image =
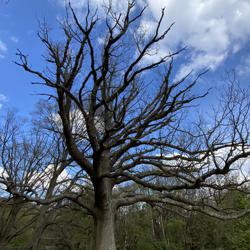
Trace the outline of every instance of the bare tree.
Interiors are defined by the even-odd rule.
[[[76,188],[72,179],[68,177],[72,161],[68,154],[60,134],[59,135],[52,133],[46,134],[39,125],[28,129],[22,129],[23,124],[13,112],[7,112],[7,114],[2,120],[0,126],[0,152],[1,156],[0,173],[1,217],[0,244],[2,248],[4,247],[15,238],[29,229],[34,228],[31,238],[31,242],[28,246],[28,249],[37,249],[43,233],[47,226],[53,222],[54,216],[53,210],[57,208],[60,203],[56,205],[47,201],[58,195],[69,192],[69,190]],[[78,174],[74,174],[74,180],[76,180]],[[35,205],[34,200],[40,205]],[[17,223],[26,218],[22,223]],[[44,203],[40,203],[37,201],[43,201]]]
[[[45,181],[42,177],[41,179],[37,178],[37,180],[41,185],[46,182],[46,185],[43,197],[42,198],[44,202],[63,192],[67,192],[72,189],[76,188],[75,183],[73,183],[69,173],[71,164],[73,165],[72,159],[69,155],[60,131],[60,125],[52,112],[53,108],[44,102],[40,102],[42,103],[38,103],[37,109],[40,115],[34,114],[33,123],[34,129],[39,131],[40,133],[47,134],[50,138],[51,142],[50,149],[50,162],[49,166],[45,170],[47,175]],[[41,206],[39,210],[39,214],[35,223],[33,230],[33,232],[27,245],[27,249],[38,249],[39,244],[42,238],[44,232],[49,225],[56,223],[56,218],[60,211],[61,205],[63,205],[59,201],[56,205],[48,203]],[[77,174],[74,175],[74,179],[76,182],[78,174],[83,171],[79,170]],[[57,212],[53,211],[57,208]]]
[[[20,59],[17,64],[40,79],[36,84],[44,85],[50,89],[48,96],[57,106],[59,120],[67,149],[72,158],[85,173],[85,180],[82,184],[82,191],[88,185],[89,189],[88,193],[82,192],[80,196],[76,194],[63,194],[47,200],[46,203],[56,202],[61,199],[68,198],[77,202],[93,216],[95,224],[95,249],[106,250],[116,249],[114,224],[116,209],[139,202],[164,203],[171,207],[181,208],[185,211],[199,211],[223,219],[236,218],[250,211],[235,211],[231,209],[223,210],[216,198],[217,192],[232,189],[240,189],[244,191],[247,179],[243,160],[250,156],[249,141],[249,100],[244,91],[232,88],[227,93],[223,93],[224,99],[214,116],[202,118],[194,116],[194,104],[208,93],[194,94],[193,90],[204,71],[195,78],[189,74],[176,81],[172,75],[174,59],[182,50],[170,53],[160,57],[155,56],[157,45],[166,37],[172,26],[162,31],[161,23],[164,17],[164,8],[152,34],[144,34],[138,26],[146,8],[139,10],[135,5],[135,1],[129,1],[124,13],[117,13],[111,5],[104,8],[105,18],[100,18],[88,8],[84,21],[80,21],[73,9],[68,6],[72,19],[66,19],[62,26],[64,40],[54,41],[50,38],[49,29],[46,24],[42,25],[38,35],[48,51],[46,58],[47,66],[42,72],[32,68],[28,61],[28,57],[21,52],[16,53]],[[241,173],[237,178],[232,179],[226,178],[231,171]],[[198,189],[199,194],[190,201],[188,193]],[[101,34],[104,43],[96,42]],[[92,191],[94,200],[87,196]]]
[[[0,210],[0,219],[1,223],[0,238],[0,245],[3,250],[7,244],[30,228],[36,219],[37,213],[34,205],[26,203],[21,195],[16,195],[16,193],[24,194],[30,192],[30,188],[32,172],[34,167],[39,168],[42,163],[41,159],[44,155],[39,155],[44,145],[41,140],[36,141],[39,144],[32,145],[22,137],[20,128],[22,123],[19,119],[18,124],[14,112],[9,111],[0,124],[0,152],[1,156],[0,167],[0,193],[1,197]]]

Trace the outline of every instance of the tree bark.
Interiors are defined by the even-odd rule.
[[[114,212],[112,208],[108,208],[106,209],[98,212],[98,214],[95,219],[95,250],[116,250],[115,238],[114,219]]]
[[[95,174],[93,182],[95,191],[95,206],[94,210],[95,210],[94,216],[95,224],[95,250],[116,250],[114,221],[116,208],[113,203],[112,196],[113,180],[110,178],[104,176],[110,172],[111,168],[110,163],[110,157],[108,149],[107,151],[103,151],[100,155],[98,154],[94,156],[94,162]]]
[[[109,163],[109,159],[107,154],[105,154],[99,158],[96,180],[94,183],[95,191],[95,217],[94,215],[95,223],[95,250],[116,250],[115,237],[114,221],[115,213],[115,207],[112,202],[112,188],[113,188],[111,179],[103,176],[110,168]]]

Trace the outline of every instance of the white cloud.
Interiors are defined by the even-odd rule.
[[[249,20],[250,12],[250,0],[245,0],[182,0],[139,0],[136,2],[142,3],[142,1],[148,4],[148,11],[146,16],[144,16],[143,22],[148,31],[152,30],[153,20],[157,20],[160,16],[162,7],[166,7],[166,15],[161,28],[167,28],[173,21],[175,24],[165,40],[160,49],[168,53],[169,49],[175,50],[181,46],[188,46],[189,50],[189,59],[183,65],[179,73],[179,76],[190,69],[197,70],[205,67],[209,67],[214,70],[226,59],[231,55],[241,50],[250,38]],[[78,8],[86,6],[87,0],[71,0],[72,6]],[[118,9],[124,9],[125,1],[112,0],[113,4]],[[94,0],[90,3],[97,6],[103,5],[108,0]],[[65,0],[56,0],[62,3]]]
[[[242,56],[240,64],[236,67],[236,72],[241,76],[246,77],[250,75],[250,55],[248,55],[243,57]]]
[[[162,27],[167,27],[170,23],[175,22],[175,24],[168,36],[165,43],[166,46],[174,50],[179,46],[188,46],[190,49],[190,59],[181,69],[179,73],[181,75],[192,69],[197,70],[205,67],[209,67],[215,69],[230,55],[240,50],[250,38],[250,31],[248,26],[250,11],[250,2],[247,0],[192,0],[188,1],[184,0],[146,0],[149,6],[151,16],[149,15],[146,20],[153,17],[156,18],[160,16],[161,8],[166,7],[166,15]]]
[[[21,183],[25,182],[26,185],[32,187],[32,189],[36,191],[36,193],[42,196],[44,193],[48,188],[50,184],[51,180],[56,169],[58,170],[58,165],[56,168],[53,164],[49,164],[45,169],[38,171],[34,171],[30,177],[31,172],[25,172],[25,176],[20,180],[20,184]],[[73,177],[69,174],[68,169],[63,169],[61,173],[57,178],[54,192],[62,192],[66,189],[71,185],[71,181]],[[5,182],[9,175],[6,170],[2,167],[0,165],[0,193],[1,195],[5,195],[9,194],[5,191],[7,186],[3,183]],[[79,191],[75,185],[72,185],[71,191]]]
[[[75,9],[78,9],[85,8],[89,2],[91,6],[96,8],[97,7],[99,8],[105,5],[106,6],[108,5],[110,1],[108,0],[90,0],[92,1],[86,0],[56,0],[60,5],[64,6],[68,4],[70,2],[72,7]],[[123,10],[126,5],[127,5],[127,1],[112,0],[112,4],[116,9]]]
[[[82,139],[85,138],[85,139],[88,137],[86,125],[84,116],[83,115],[79,110],[75,110],[70,113],[70,117],[72,129],[72,131],[74,134],[80,134],[82,135]],[[103,135],[104,131],[104,125],[102,120],[101,117],[97,116],[95,118],[95,126],[100,136]],[[59,130],[63,130],[62,123],[60,116],[58,114],[54,114],[51,118],[57,125]]]
[[[196,54],[193,51],[190,59],[187,64],[183,64],[178,73],[178,76],[176,77],[181,77],[186,75],[192,71],[193,69],[194,73],[196,70],[210,68],[211,70],[215,70],[224,60],[227,56],[227,52],[218,54],[214,53],[206,53],[200,52]]]
[[[10,39],[12,42],[17,43],[19,42],[19,39],[15,36],[11,36]]]
[[[0,40],[0,52],[6,52],[7,51],[7,47],[5,43],[4,42]]]
[[[5,95],[1,94],[0,95],[0,110],[2,107],[3,103],[7,101],[8,99]]]
[[[1,94],[0,95],[0,102],[7,101],[7,97],[5,95]]]
[[[38,171],[33,173],[32,177],[29,181],[31,185],[32,186],[36,189],[45,188],[46,190],[49,186],[50,182],[52,178],[56,168],[55,167],[53,164],[49,164],[43,171]],[[63,190],[70,184],[70,174],[64,169],[61,173],[57,178],[57,183],[61,183],[62,184],[58,186]],[[62,183],[61,182],[65,181],[67,183]]]
[[[97,39],[97,43],[101,45],[103,45],[105,41],[105,38],[103,37],[98,37]]]
[[[4,59],[5,57],[4,53],[8,52],[7,51],[7,46],[4,42],[0,40],[0,59]]]

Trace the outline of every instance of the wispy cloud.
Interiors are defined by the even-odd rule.
[[[0,52],[6,52],[7,50],[7,46],[4,42],[0,40]]]
[[[250,74],[250,54],[246,56],[244,56],[242,57],[239,64],[236,68],[236,71],[240,76],[244,77],[248,77]]]
[[[11,36],[10,39],[12,42],[17,43],[19,42],[19,39],[15,36]]]
[[[5,57],[4,53],[8,52],[7,51],[7,46],[4,42],[0,40],[0,59],[4,59]]]
[[[1,94],[0,95],[0,102],[2,102],[7,101],[7,97],[5,95]]]
[[[4,102],[6,102],[8,100],[7,96],[3,95],[5,94],[0,94],[0,108],[2,108]]]
[[[69,4],[69,2],[70,2],[73,8],[78,9],[86,7],[87,4],[90,3],[90,5],[96,8],[96,7],[100,7],[104,5],[108,5],[111,1],[109,0],[91,0],[93,1],[85,0],[53,0],[51,1],[55,1],[62,6]],[[122,10],[127,4],[127,2],[126,0],[122,1],[116,0],[112,0],[112,6],[113,4],[114,8]]]
[[[250,2],[247,0],[212,0],[208,1],[200,0],[192,0],[188,1],[184,0],[146,0],[149,6],[150,14],[145,20],[146,22],[151,18],[155,18],[159,17],[162,6],[166,8],[166,15],[162,27],[167,27],[170,23],[175,22],[174,26],[166,40],[164,45],[173,50],[181,46],[188,46],[189,50],[189,59],[183,65],[179,73],[180,75],[192,69],[199,70],[205,67],[210,67],[213,71],[220,65],[231,55],[242,49],[250,39],[249,21],[250,9]]]
[[[187,46],[189,55],[183,64],[179,72],[180,75],[191,69],[195,71],[209,66],[213,71],[219,66],[230,56],[241,50],[247,43],[250,39],[249,19],[250,13],[250,0],[211,0],[207,1],[201,0],[138,0],[137,2],[141,4],[143,3],[148,5],[148,10],[142,21],[149,34],[152,29],[151,25],[155,25],[154,21],[159,19],[163,6],[166,10],[166,15],[162,25],[162,29],[167,28],[172,22],[176,22],[165,41],[161,45],[161,52],[168,53],[170,49],[173,51],[182,46]],[[72,6],[76,8],[84,8],[89,0],[71,0]],[[112,4],[116,9],[120,9],[120,6],[126,4],[127,1],[112,0]],[[108,2],[108,0],[94,0],[90,2],[94,6],[98,7],[102,6],[104,2]],[[65,3],[65,0],[53,0],[60,3],[61,5]]]

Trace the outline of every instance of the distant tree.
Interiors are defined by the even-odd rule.
[[[72,162],[62,141],[59,134],[45,133],[40,124],[29,128],[25,127],[25,123],[21,121],[13,111],[9,111],[1,120],[0,125],[0,193],[1,200],[0,221],[1,225],[0,236],[0,246],[3,248],[17,237],[24,233],[26,230],[34,228],[33,232],[31,232],[30,243],[27,249],[37,249],[40,240],[44,231],[49,224],[53,223],[53,209],[57,208],[60,202],[56,206],[51,203],[55,195],[66,193],[73,188],[77,188],[71,178],[68,178],[68,173],[65,169],[69,169]],[[76,173],[74,177],[78,177]],[[42,118],[40,112],[40,119]]]
[[[236,218],[250,211],[246,209],[241,210],[225,209],[220,205],[219,194],[222,190],[239,189],[243,191],[248,180],[244,167],[244,159],[250,156],[249,139],[249,103],[247,92],[233,86],[223,92],[223,98],[213,116],[202,118],[194,115],[193,105],[208,93],[195,94],[194,88],[204,71],[195,78],[189,74],[177,80],[172,76],[175,56],[180,54],[181,50],[157,57],[154,52],[158,45],[168,34],[172,25],[162,31],[162,21],[164,17],[164,8],[153,33],[146,34],[139,25],[146,8],[139,10],[135,5],[135,1],[129,1],[124,13],[116,12],[111,5],[104,8],[104,18],[99,17],[88,8],[84,20],[78,18],[73,9],[69,5],[69,13],[73,19],[66,19],[61,26],[65,39],[54,41],[50,38],[49,29],[46,24],[41,26],[39,36],[47,51],[45,69],[40,71],[32,68],[26,55],[18,51],[19,60],[17,64],[40,79],[38,83],[50,88],[48,95],[59,111],[55,115],[61,125],[57,132],[63,135],[67,149],[72,158],[84,172],[80,190],[65,194],[55,194],[52,199],[33,200],[39,202],[49,203],[68,198],[79,204],[93,216],[95,224],[95,250],[116,250],[114,223],[116,213],[119,208],[137,203],[166,203],[171,209],[181,208],[185,211],[197,211],[222,219]],[[237,178],[228,178],[229,172],[240,173]],[[31,196],[26,195],[26,199],[32,200]],[[88,187],[88,193],[83,191]]]
[[[64,143],[63,139],[60,133],[53,133],[53,128],[59,125],[57,121],[53,116],[54,114],[52,113],[53,107],[49,107],[46,103],[38,103],[37,108],[39,111],[39,116],[34,113],[33,122],[33,129],[48,136],[50,141],[49,148],[49,155],[50,157],[48,163],[49,164],[44,170],[46,177],[40,179],[39,173],[37,176],[36,185],[38,181],[41,186],[44,185],[44,188],[42,190],[42,199],[45,201],[51,199],[55,196],[68,191],[75,187],[75,181],[74,184],[67,174],[66,169],[70,170],[70,165],[74,163],[72,163],[72,159],[69,155]],[[46,204],[42,204],[39,209],[39,214],[34,225],[30,239],[27,245],[27,249],[34,250],[38,249],[41,240],[44,232],[48,226],[55,223],[57,217],[60,212],[60,207],[64,205],[59,201],[55,206],[49,202]],[[46,108],[46,112],[42,112],[44,108]],[[53,210],[59,210],[56,212]],[[77,177],[77,174],[74,176]]]
[[[30,192],[30,187],[32,186],[31,175],[34,168],[38,169],[44,162],[39,158],[44,156],[40,151],[44,145],[41,140],[37,140],[37,144],[32,145],[22,137],[21,129],[22,123],[20,119],[18,123],[14,112],[9,112],[2,118],[0,125],[0,195],[1,199],[0,206],[1,207],[0,214],[0,248],[4,249],[10,242],[30,228],[35,221],[37,213],[30,213],[30,208],[35,207],[25,203],[23,197],[23,195]]]

